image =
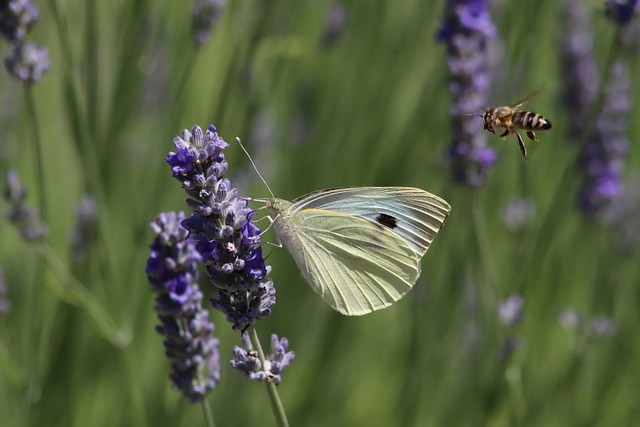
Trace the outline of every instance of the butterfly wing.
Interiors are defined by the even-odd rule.
[[[406,240],[387,227],[364,218],[338,212],[316,209],[304,209],[290,214],[286,222],[276,221],[275,226],[281,240],[288,249],[306,280],[325,302],[340,313],[347,315],[363,315],[386,307],[403,297],[413,286],[420,274],[420,258]]]
[[[432,194],[420,189],[408,187],[348,187],[317,191],[301,197],[295,200],[289,211],[293,213],[301,212],[306,209],[314,209],[327,210],[352,216],[356,216],[378,224],[384,225],[397,234],[408,243],[420,258],[424,255],[435,237],[443,225],[451,209],[450,205],[442,199]]]

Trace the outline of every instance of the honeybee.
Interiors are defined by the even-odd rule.
[[[504,132],[499,135],[500,139],[512,134],[516,135],[524,158],[527,160],[527,153],[525,145],[522,138],[517,130],[525,130],[528,137],[534,141],[538,141],[535,135],[534,131],[541,131],[550,129],[552,126],[551,122],[542,115],[532,112],[519,110],[522,106],[533,99],[536,95],[536,92],[509,106],[504,106],[483,108],[484,114],[473,114],[473,116],[483,117],[484,123],[484,129],[495,134],[495,128],[504,129]]]

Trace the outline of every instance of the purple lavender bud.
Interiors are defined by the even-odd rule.
[[[332,47],[339,43],[342,39],[344,34],[344,30],[348,21],[348,13],[346,8],[343,4],[335,3],[329,6],[325,22],[325,28],[321,40],[321,44],[325,47]]]
[[[219,339],[213,338],[214,324],[208,321],[208,312],[202,308],[202,294],[197,283],[198,275],[197,263],[201,261],[200,255],[195,249],[195,242],[187,237],[188,233],[180,224],[184,219],[184,213],[162,213],[150,223],[155,236],[146,269],[148,278],[156,295],[155,309],[161,324],[156,329],[164,338],[165,354],[171,360],[172,370],[170,377],[175,389],[180,390],[191,403],[196,403],[205,398],[209,391],[213,390],[220,379],[220,371],[218,347]]]
[[[454,181],[474,187],[482,186],[496,158],[495,152],[487,145],[486,135],[479,130],[477,118],[468,115],[478,113],[478,109],[484,104],[490,78],[487,72],[487,57],[486,53],[488,40],[495,37],[496,31],[488,13],[484,0],[447,0],[445,4],[443,25],[437,35],[439,41],[447,45],[449,70],[451,74],[449,84],[452,100],[450,111],[453,134],[453,141],[447,151],[447,157],[452,167]]]
[[[502,220],[509,229],[514,230],[521,227],[532,220],[535,215],[535,204],[530,200],[522,198],[514,198],[507,203],[502,213]]]
[[[243,347],[235,346],[233,351],[234,357],[231,361],[231,366],[244,373],[251,380],[261,382],[267,381],[277,384],[281,381],[281,372],[288,367],[295,357],[294,352],[287,352],[288,344],[288,340],[284,337],[280,340],[276,334],[272,334],[271,339],[271,347],[263,366],[259,359],[258,354],[253,348],[249,336],[245,333],[242,337]]]
[[[32,0],[13,0],[9,1],[4,1],[0,2],[0,32],[11,42],[23,40],[30,29],[39,19],[40,15],[39,9],[34,5]]]
[[[9,300],[6,296],[7,291],[7,287],[2,267],[0,267],[0,316],[9,313],[11,308],[11,304]]]
[[[625,25],[631,21],[638,9],[638,0],[605,0],[605,16],[612,20],[619,25]]]
[[[46,225],[38,222],[36,211],[32,208],[26,206],[25,201],[27,194],[27,189],[20,181],[18,174],[13,170],[8,170],[6,177],[6,185],[4,193],[4,198],[11,206],[6,218],[17,228],[24,240],[29,241],[37,241],[41,240],[46,236],[48,229]]]
[[[211,125],[204,134],[200,127],[194,126],[191,132],[184,130],[182,136],[174,139],[175,153],[171,152],[166,158],[175,178],[179,180],[190,198],[188,204],[194,213],[182,223],[196,242],[196,248],[201,255],[212,284],[217,291],[217,297],[211,299],[212,306],[226,315],[227,320],[231,322],[234,330],[244,330],[258,320],[269,316],[275,300],[275,289],[271,280],[267,278],[271,268],[265,265],[260,245],[260,230],[252,221],[255,212],[248,207],[247,200],[239,197],[237,191],[224,176],[228,166],[222,151],[229,145],[217,134],[215,126]]]
[[[608,336],[612,335],[615,331],[615,324],[611,318],[604,316],[597,316],[590,321],[587,330],[588,334],[594,336]]]
[[[194,38],[199,46],[207,42],[214,26],[219,19],[226,5],[226,0],[196,0],[191,9],[192,23],[192,29],[194,34]]]
[[[48,71],[50,67],[48,56],[48,51],[46,47],[38,48],[33,42],[21,43],[12,43],[12,49],[11,53],[5,60],[5,65],[8,73],[24,83],[31,84],[40,81],[44,73]]]
[[[566,330],[574,332],[582,330],[584,326],[584,318],[581,313],[574,309],[566,308],[561,311],[558,315],[558,319],[560,323]]]
[[[500,319],[504,325],[508,327],[516,325],[521,319],[523,314],[523,299],[519,294],[514,294],[499,305],[498,310]]]
[[[76,224],[70,235],[70,240],[71,258],[78,261],[85,257],[87,249],[94,240],[96,235],[97,207],[94,196],[86,196],[81,200],[76,209]]]
[[[581,156],[581,165],[584,177],[584,181],[578,197],[579,206],[585,214],[603,223],[610,223],[614,218],[617,204],[621,201],[624,194],[624,187],[622,179],[624,168],[624,159],[629,149],[629,143],[626,135],[631,108],[629,75],[626,64],[617,61],[612,67],[610,80],[605,88],[603,104],[599,115],[596,120],[594,132],[583,148]]]
[[[591,106],[595,98],[599,82],[599,75],[596,62],[593,55],[593,30],[590,20],[590,14],[583,0],[565,0],[563,12],[563,22],[562,47],[560,61],[564,77],[562,101],[570,115],[569,135],[573,138],[577,138],[581,136],[588,118]]]

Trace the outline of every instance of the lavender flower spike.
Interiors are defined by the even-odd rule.
[[[217,291],[217,297],[210,299],[213,307],[223,312],[236,330],[244,330],[260,319],[268,317],[275,302],[275,289],[271,280],[266,277],[271,269],[265,265],[260,245],[260,229],[251,222],[255,212],[247,206],[247,200],[239,197],[237,191],[224,176],[228,166],[223,153],[228,144],[218,135],[215,126],[211,125],[204,134],[200,127],[194,126],[191,132],[184,130],[182,136],[174,139],[175,152],[169,153],[165,160],[171,167],[174,177],[179,180],[190,198],[186,201],[194,213],[181,223],[197,243],[196,248],[201,256],[212,284]]]
[[[45,73],[50,69],[50,63],[48,59],[48,52],[47,47],[39,48],[31,41],[26,43],[13,43],[11,54],[5,60],[5,65],[8,73],[23,83],[31,84],[40,81]]]
[[[71,258],[75,261],[81,261],[86,255],[87,250],[94,241],[96,237],[97,229],[97,205],[94,196],[85,196],[80,202],[76,208],[76,224],[70,235],[70,248]]]
[[[629,149],[629,142],[626,135],[631,109],[629,72],[625,63],[617,62],[612,66],[610,80],[605,88],[604,98],[601,110],[596,120],[594,132],[583,148],[581,159],[584,181],[578,199],[579,205],[585,214],[598,220],[603,223],[609,223],[614,220],[624,193],[622,177],[624,169],[624,159]]]
[[[619,25],[623,26],[630,22],[640,8],[640,3],[636,0],[605,0],[605,15]]]
[[[33,0],[13,0],[9,1],[4,1],[0,2],[0,33],[11,42],[23,40],[30,29],[39,19],[40,15],[39,9],[35,6]]]
[[[294,352],[286,352],[288,345],[288,341],[285,337],[280,340],[276,334],[272,334],[270,351],[267,355],[263,365],[259,359],[257,351],[254,350],[249,337],[245,332],[242,337],[243,347],[235,346],[233,351],[234,357],[231,361],[232,367],[244,373],[250,380],[261,382],[272,382],[276,384],[280,383],[281,379],[281,372],[288,367],[295,357]]]
[[[562,101],[570,115],[569,137],[579,138],[584,130],[592,104],[595,98],[598,85],[600,79],[596,62],[593,53],[593,41],[594,33],[590,18],[590,12],[583,0],[566,0],[563,9],[563,31],[561,44],[562,48],[559,60],[562,68],[563,85]]]
[[[226,0],[196,0],[191,9],[192,25],[194,37],[198,45],[206,43],[210,36],[212,30],[214,26],[219,19],[226,5]]]
[[[11,303],[7,297],[6,298],[7,287],[2,267],[0,267],[0,316],[4,315],[10,312],[11,308]]]
[[[488,40],[496,36],[496,30],[490,19],[484,0],[446,0],[445,5],[443,25],[437,35],[439,41],[447,44],[448,60],[450,72],[449,90],[452,96],[450,111],[453,133],[453,140],[447,155],[452,167],[455,181],[473,187],[482,186],[496,158],[495,152],[486,144],[486,135],[479,129],[477,119],[468,115],[478,113],[478,109],[485,104],[485,95],[489,86],[486,50]]]
[[[164,337],[165,353],[172,363],[172,372],[170,376],[174,386],[178,390],[193,404],[205,398],[208,392],[214,389],[220,378],[218,339],[213,338],[214,324],[208,321],[208,312],[202,308],[202,294],[197,283],[198,275],[197,264],[201,259],[192,240],[187,238],[188,233],[179,223],[184,220],[184,213],[160,213],[151,223],[155,238],[151,246],[151,255],[147,263],[146,273],[156,295],[155,309],[161,323],[156,329]]]
[[[6,176],[6,187],[4,193],[5,200],[11,205],[11,209],[7,215],[7,219],[18,229],[23,239],[27,241],[37,241],[41,240],[46,236],[48,229],[46,225],[39,223],[35,209],[26,206],[25,201],[27,194],[27,189],[21,182],[18,175],[14,170],[9,170]]]

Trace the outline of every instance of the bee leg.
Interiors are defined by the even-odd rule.
[[[517,136],[521,151],[525,160],[528,160],[527,155],[527,151],[524,143],[519,133],[515,132],[516,136]]]
[[[498,136],[501,138],[503,138],[509,135],[510,133],[510,129],[506,129],[503,133]]]
[[[534,141],[539,141],[536,137],[534,132],[530,130],[526,131],[528,138]]]

